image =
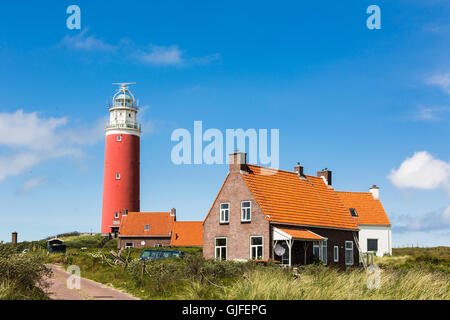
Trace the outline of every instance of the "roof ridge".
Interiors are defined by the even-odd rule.
[[[360,194],[364,194],[371,195],[371,193],[370,192],[354,191],[337,191],[335,192],[344,193],[349,193],[354,194],[352,193]]]
[[[267,167],[259,165],[251,164],[247,164],[247,166],[254,167],[256,167],[271,170],[279,172],[280,171],[284,173],[287,173],[298,176],[298,174],[296,172],[292,171],[290,171],[282,169],[277,169],[269,167]],[[313,175],[304,175],[306,177],[319,178],[321,178]]]

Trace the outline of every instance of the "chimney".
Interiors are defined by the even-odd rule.
[[[176,221],[176,210],[177,209],[173,208],[171,210],[170,216],[173,216]]]
[[[331,186],[332,184],[332,171],[331,171],[326,168],[321,171],[317,172],[317,176],[320,177],[322,177],[324,179],[328,186]]]
[[[247,171],[246,161],[247,157],[247,153],[236,151],[238,152],[233,153],[229,155],[229,169],[230,173],[231,173],[235,172],[240,173],[241,169],[243,171]]]
[[[18,235],[17,232],[13,232],[12,235],[12,244],[15,245],[17,244]]]
[[[294,172],[296,172],[299,177],[303,177],[304,175],[304,170],[303,166],[300,165],[300,161],[299,163],[298,161],[296,166],[294,166]]]
[[[371,193],[374,199],[378,200],[379,198],[379,187],[378,187],[375,185],[373,185],[370,189],[370,193]]]

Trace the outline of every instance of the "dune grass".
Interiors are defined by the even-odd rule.
[[[393,299],[397,300],[416,299],[437,299],[450,300],[450,249],[445,247],[435,248],[414,248],[394,249],[393,255],[375,259],[375,263],[380,269],[380,285],[378,289],[369,289],[367,280],[374,275],[356,267],[340,270],[320,265],[299,266],[297,272],[271,264],[265,266],[253,263],[209,260],[203,259],[199,248],[175,248],[189,253],[187,259],[175,259],[148,262],[143,269],[138,259],[142,249],[131,249],[124,251],[122,256],[130,258],[127,268],[122,265],[111,265],[112,259],[107,263],[101,258],[102,254],[107,257],[113,247],[108,248],[94,236],[83,236],[65,238],[68,247],[67,254],[48,254],[46,262],[57,263],[67,266],[74,264],[80,266],[82,276],[126,291],[142,299],[192,299],[207,300],[211,299],[228,300],[241,299],[248,300],[261,299],[288,300],[303,299],[360,300]],[[86,250],[79,250],[80,245],[90,243]],[[0,295],[6,290],[4,285],[0,282]]]
[[[293,279],[291,274],[278,270],[259,270],[241,278],[224,291],[223,299],[281,299],[285,300],[300,299],[314,300],[329,299],[333,300],[388,299],[402,300],[409,299],[450,299],[450,278],[440,273],[435,273],[424,270],[401,271],[397,270],[382,270],[380,288],[371,290],[367,287],[367,280],[369,276],[364,270],[358,269],[348,270],[344,272],[321,266],[313,266],[303,270],[298,278]]]
[[[229,300],[241,299],[248,300],[294,300],[298,299],[317,300],[325,299],[338,300],[393,299],[398,300],[415,299],[450,299],[450,275],[444,270],[437,270],[427,263],[419,263],[413,264],[416,258],[405,256],[384,257],[379,259],[380,269],[380,285],[378,289],[369,289],[367,280],[373,275],[362,268],[349,268],[345,271],[321,265],[313,265],[298,267],[297,273],[293,273],[291,269],[272,265],[266,266],[250,263],[225,261],[205,260],[198,254],[193,254],[187,259],[152,261],[145,266],[145,272],[142,271],[142,265],[137,259],[138,250],[134,250],[130,255],[130,263],[126,270],[123,266],[111,266],[101,262],[100,258],[94,258],[90,252],[84,252],[70,256],[63,261],[66,265],[75,264],[81,267],[83,276],[128,292],[142,299],[195,299],[206,300],[210,299]]]

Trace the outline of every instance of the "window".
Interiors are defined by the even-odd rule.
[[[338,262],[339,260],[339,248],[338,246],[334,246],[334,252],[333,254],[334,262]]]
[[[126,243],[125,244],[125,248],[133,248],[134,247],[134,243],[132,242],[128,242]]]
[[[251,202],[249,201],[244,201],[242,202],[241,203],[241,211],[242,215],[241,216],[241,220],[242,222],[246,222],[251,221]]]
[[[318,260],[320,256],[320,250],[319,243],[318,241],[314,241],[313,244],[313,256],[317,258]]]
[[[230,204],[228,203],[222,203],[220,206],[220,223],[228,223],[229,221],[229,208]]]
[[[151,225],[147,224],[144,226],[144,231],[148,231],[150,226]]]
[[[255,260],[262,260],[263,258],[263,237],[259,236],[254,236],[250,237],[250,259]]]
[[[225,238],[216,238],[215,241],[215,258],[221,260],[226,260],[227,254],[227,239]]]
[[[367,239],[367,251],[378,251],[378,239]]]
[[[353,242],[351,241],[345,241],[345,264],[348,265],[353,265]]]
[[[319,241],[314,241],[313,244],[313,256],[317,258],[317,259],[321,259],[321,261],[325,264],[327,264],[327,242],[326,240],[322,242],[322,246],[321,247]],[[322,249],[322,258],[320,255]]]
[[[117,136],[117,140],[118,142],[122,141],[122,136],[120,135]]]
[[[118,219],[119,217],[119,212],[115,212],[115,216],[114,214],[115,219]]]
[[[115,175],[116,180],[120,180],[120,173],[116,173],[116,177]]]
[[[352,208],[349,209],[350,212],[352,217],[358,217],[358,215],[356,211],[356,209]]]
[[[289,249],[286,243],[284,241],[282,244],[281,242],[281,246],[285,249],[285,251],[281,258],[282,265],[288,265],[289,263]]]

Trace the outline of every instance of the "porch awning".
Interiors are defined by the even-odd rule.
[[[297,229],[274,228],[273,231],[273,240],[292,240],[315,241],[320,241],[327,240],[327,238],[321,236],[311,231],[304,229],[297,230]]]

